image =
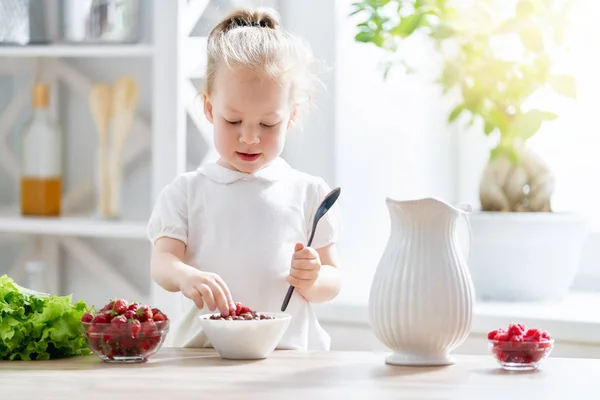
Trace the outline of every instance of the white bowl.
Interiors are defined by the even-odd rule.
[[[291,315],[284,313],[269,313],[265,312],[264,315],[275,317],[275,319],[263,320],[211,320],[210,317],[215,314],[206,314],[199,317],[204,332],[214,348],[222,358],[229,359],[264,359],[274,350],[286,331],[291,321]]]

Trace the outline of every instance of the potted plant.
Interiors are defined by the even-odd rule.
[[[443,93],[457,99],[448,116],[449,123],[466,120],[466,128],[477,123],[484,134],[496,139],[478,187],[481,210],[471,216],[473,234],[470,266],[478,299],[513,300],[539,300],[562,297],[568,290],[576,274],[585,237],[585,226],[581,218],[574,214],[553,212],[551,203],[555,180],[549,165],[526,144],[548,122],[558,117],[555,112],[528,106],[538,90],[548,88],[561,96],[576,99],[577,87],[574,77],[554,71],[553,56],[567,49],[564,41],[569,4],[562,4],[557,0],[519,0],[503,3],[504,10],[496,10],[490,0],[473,0],[462,10],[456,8],[457,0],[363,0],[353,3],[351,15],[358,19],[355,41],[376,45],[397,57],[400,42],[415,36],[427,39],[443,58],[438,81]],[[384,80],[392,66],[399,65],[412,72],[407,60],[400,58],[385,65]],[[499,53],[498,44],[510,43],[511,57]]]

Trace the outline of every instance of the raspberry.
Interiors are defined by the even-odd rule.
[[[495,340],[499,337],[498,336],[504,333],[504,330],[500,328],[501,329],[496,329],[489,332],[488,335],[488,339],[491,340]]]
[[[521,335],[523,335],[525,333],[524,326],[523,324],[512,323],[510,324],[509,325],[508,332],[510,336]]]
[[[509,341],[516,343],[518,343],[523,342],[524,338],[522,335],[512,335]]]
[[[501,334],[496,337],[496,340],[501,341],[509,341],[510,337],[511,338],[510,334],[506,332]]]

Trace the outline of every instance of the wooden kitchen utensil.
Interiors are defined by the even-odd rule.
[[[89,102],[91,111],[94,122],[99,135],[100,153],[98,163],[99,161],[99,210],[100,214],[106,216],[109,212],[110,189],[109,178],[109,156],[108,131],[111,112],[112,90],[108,84],[101,83],[93,85],[90,95]]]
[[[110,182],[111,188],[110,194],[109,215],[114,218],[118,217],[120,210],[120,198],[122,179],[122,155],[125,142],[132,126],[139,100],[139,90],[133,78],[129,77],[122,77],[117,80],[113,89],[112,103],[111,140],[111,157],[110,162],[111,174],[111,178]]]

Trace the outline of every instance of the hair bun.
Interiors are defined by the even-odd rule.
[[[240,8],[232,11],[216,26],[214,30],[224,32],[241,27],[258,27],[263,28],[278,29],[280,25],[280,16],[274,9],[268,8],[261,8],[253,9]]]

